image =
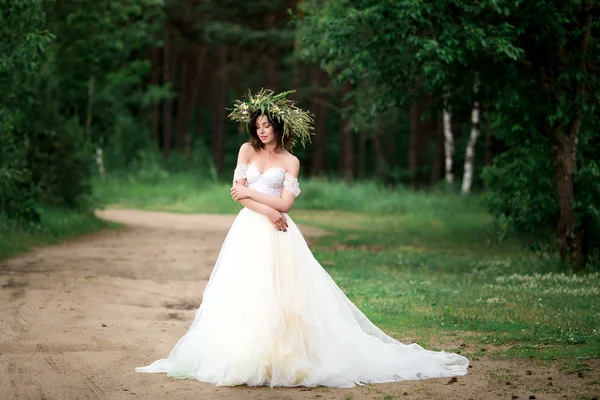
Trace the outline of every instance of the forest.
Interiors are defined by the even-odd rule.
[[[292,98],[315,115],[315,134],[311,144],[294,149],[301,162],[301,177],[317,188],[339,183],[348,188],[374,184],[377,196],[403,197],[397,193],[429,193],[481,204],[493,218],[497,238],[526,237],[532,247],[548,246],[565,271],[597,270],[600,262],[600,4],[591,0],[560,2],[537,1],[399,0],[223,0],[216,2],[205,0],[0,0],[0,235],[7,237],[18,231],[44,230],[48,210],[87,215],[104,203],[96,188],[118,181],[160,186],[178,176],[192,176],[195,182],[230,182],[239,147],[246,139],[245,128],[226,119],[234,100],[251,90],[295,90]]]

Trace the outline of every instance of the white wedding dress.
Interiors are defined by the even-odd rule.
[[[288,232],[277,231],[265,216],[245,208],[239,213],[228,233],[204,293],[202,302],[188,331],[173,348],[168,358],[159,360],[146,367],[136,368],[137,372],[157,373],[162,372],[174,377],[191,378],[219,385],[280,386],[305,386],[352,387],[356,384],[385,382],[466,375],[469,361],[458,354],[429,351],[416,344],[402,344],[377,328],[345,295],[313,256],[302,235],[288,215]],[[280,197],[283,189],[297,196],[300,192],[297,180],[279,167],[270,168],[261,174],[254,164],[237,166],[234,178],[247,178],[247,186],[268,195]]]

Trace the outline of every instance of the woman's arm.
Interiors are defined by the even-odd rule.
[[[287,213],[293,206],[295,199],[295,195],[287,190],[284,190],[280,198],[269,196],[252,189],[239,187],[239,182],[238,187],[234,186],[232,189],[232,195],[234,198],[247,197],[262,204],[270,207],[280,212]],[[289,174],[293,179],[297,179],[299,171],[299,161],[295,156],[287,169]]]
[[[248,189],[248,198],[252,200],[256,201],[261,204],[268,206],[280,212],[285,213],[289,212],[293,205],[295,200],[294,194],[284,190],[280,198],[269,196],[252,189]]]
[[[284,216],[279,212],[271,207],[260,203],[250,198],[236,199],[236,201],[245,207],[251,210],[264,215],[268,217],[271,222],[278,230],[285,231],[287,230],[287,222]],[[238,177],[234,172],[234,186],[240,185],[245,187],[246,183],[245,170],[251,159],[249,159],[252,149],[249,143],[244,143],[240,148],[238,156],[236,171],[240,166],[243,170]]]
[[[233,181],[233,185],[238,184],[245,186],[247,181],[246,177],[246,173],[248,166],[250,162],[250,156],[253,150],[250,143],[245,143],[241,145],[238,153],[237,164],[234,173]]]

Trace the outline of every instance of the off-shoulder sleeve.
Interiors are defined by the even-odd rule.
[[[247,172],[249,165],[250,164],[238,164],[235,169],[234,172],[233,181],[235,182],[241,179],[246,179],[247,177]]]
[[[301,193],[301,191],[297,178],[294,177],[286,172],[284,180],[284,188],[291,193],[296,197]]]

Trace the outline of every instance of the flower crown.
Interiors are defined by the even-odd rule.
[[[312,139],[310,137],[313,133],[313,120],[311,112],[302,110],[295,105],[295,102],[286,98],[288,94],[295,92],[295,90],[286,91],[275,95],[273,91],[264,88],[254,95],[249,91],[246,99],[235,101],[234,107],[228,117],[233,121],[244,122],[248,132],[248,125],[255,112],[260,111],[261,115],[267,114],[272,120],[276,119],[284,124],[284,129],[282,139],[289,138],[290,147],[293,147],[299,139],[303,146]]]

